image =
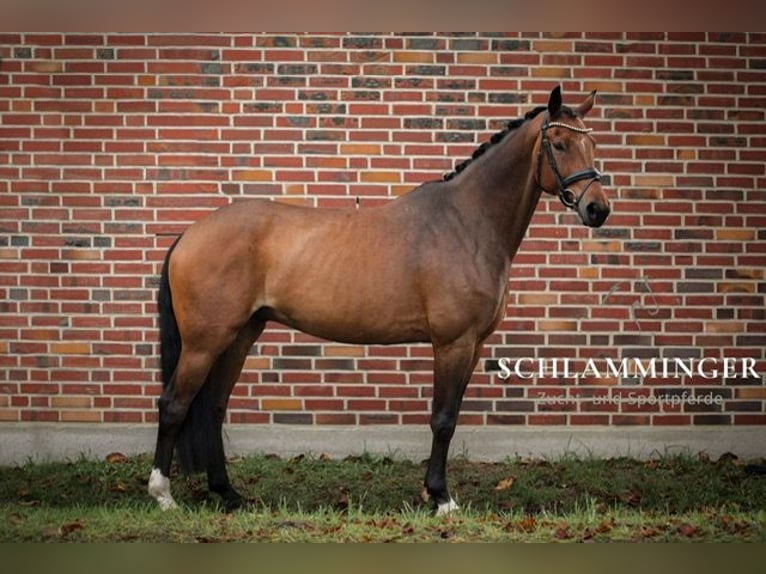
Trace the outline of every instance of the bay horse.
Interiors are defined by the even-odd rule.
[[[446,460],[464,392],[487,338],[505,315],[508,273],[542,192],[557,195],[565,206],[575,211],[585,226],[601,227],[611,210],[601,184],[601,174],[593,166],[595,143],[582,121],[594,105],[595,91],[575,108],[563,105],[560,86],[551,91],[548,102],[509,124],[442,180],[427,182],[394,201],[370,209],[313,209],[259,199],[246,200],[223,207],[190,226],[169,249],[162,270],[158,297],[163,390],[158,401],[159,417],[157,443],[148,489],[164,510],[175,507],[169,477],[175,448],[183,472],[207,472],[209,489],[222,497],[227,512],[238,508],[243,500],[230,484],[225,465],[222,431],[228,400],[249,351],[270,320],[324,339],[353,344],[431,343],[433,349],[432,448],[423,485],[440,515],[458,509],[446,486]]]

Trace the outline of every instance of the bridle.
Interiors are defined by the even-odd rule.
[[[537,162],[537,182],[539,187],[549,193],[554,193],[542,187],[541,181],[542,159],[544,150],[550,167],[556,178],[558,186],[557,194],[562,203],[568,208],[576,210],[580,201],[592,184],[597,181],[601,181],[601,172],[594,167],[588,167],[575,172],[564,178],[560,173],[555,159],[550,141],[547,134],[547,130],[552,127],[562,127],[578,133],[590,133],[593,128],[582,128],[561,122],[549,122],[547,116],[541,128],[542,136],[542,143]],[[579,197],[570,187],[574,183],[582,180],[589,180]]]

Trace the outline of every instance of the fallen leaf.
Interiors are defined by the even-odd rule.
[[[128,461],[128,457],[122,453],[118,452],[113,452],[105,456],[105,461],[111,464],[115,464],[124,463]]]
[[[750,526],[748,523],[736,520],[732,517],[728,516],[724,516],[721,520],[725,529],[732,534],[741,534],[749,530]]]
[[[392,516],[387,516],[379,520],[373,519],[367,520],[367,525],[380,529],[390,528],[397,525],[396,521]]]
[[[516,478],[512,476],[502,480],[498,482],[494,489],[496,491],[501,491],[509,489],[513,484]]]
[[[717,461],[718,464],[731,463],[736,464],[739,459],[737,455],[728,451],[721,454]]]
[[[212,544],[220,543],[223,541],[219,538],[206,536],[200,536],[196,537],[197,542],[201,543],[205,543]]]
[[[652,526],[642,526],[639,532],[639,538],[651,538],[659,535],[661,532],[660,530]]]
[[[525,532],[529,533],[535,530],[536,526],[536,519],[532,516],[528,516],[519,522],[519,527]]]
[[[688,523],[684,523],[678,527],[678,531],[682,536],[690,538],[695,537],[698,533],[698,528]]]
[[[614,519],[610,520],[612,521],[605,520],[600,523],[596,529],[596,532],[602,534],[608,532],[612,530],[614,526]]]
[[[128,488],[123,482],[119,481],[116,484],[111,487],[111,491],[117,492],[124,493],[128,491]]]
[[[66,537],[73,532],[84,528],[84,525],[80,522],[73,522],[62,525],[59,529],[59,532],[62,537]]]
[[[556,539],[560,540],[564,540],[571,539],[573,536],[570,531],[568,525],[562,525],[564,526],[559,526],[556,530],[554,535]]]

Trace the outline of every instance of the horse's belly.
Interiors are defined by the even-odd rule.
[[[341,343],[368,345],[390,345],[402,343],[429,342],[430,338],[428,333],[424,326],[408,322],[401,321],[386,323],[376,323],[333,318],[328,320],[322,318],[302,319],[295,319],[286,317],[280,322],[313,336]]]
[[[324,281],[318,280],[308,281],[298,288],[294,287],[275,294],[268,310],[269,318],[315,336],[339,342],[365,344],[389,344],[409,342],[429,341],[430,337],[424,310],[420,308],[419,298],[412,287],[406,285],[398,287],[383,284],[376,286],[355,284],[350,277],[347,281],[334,279]]]

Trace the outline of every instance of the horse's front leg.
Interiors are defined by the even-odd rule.
[[[455,429],[464,391],[480,355],[481,345],[474,337],[466,337],[448,345],[434,345],[434,387],[431,420],[430,424],[433,435],[431,453],[425,479],[425,488],[428,495],[435,501],[437,515],[444,514],[457,510],[458,506],[448,492],[446,477],[446,464],[449,447]]]

